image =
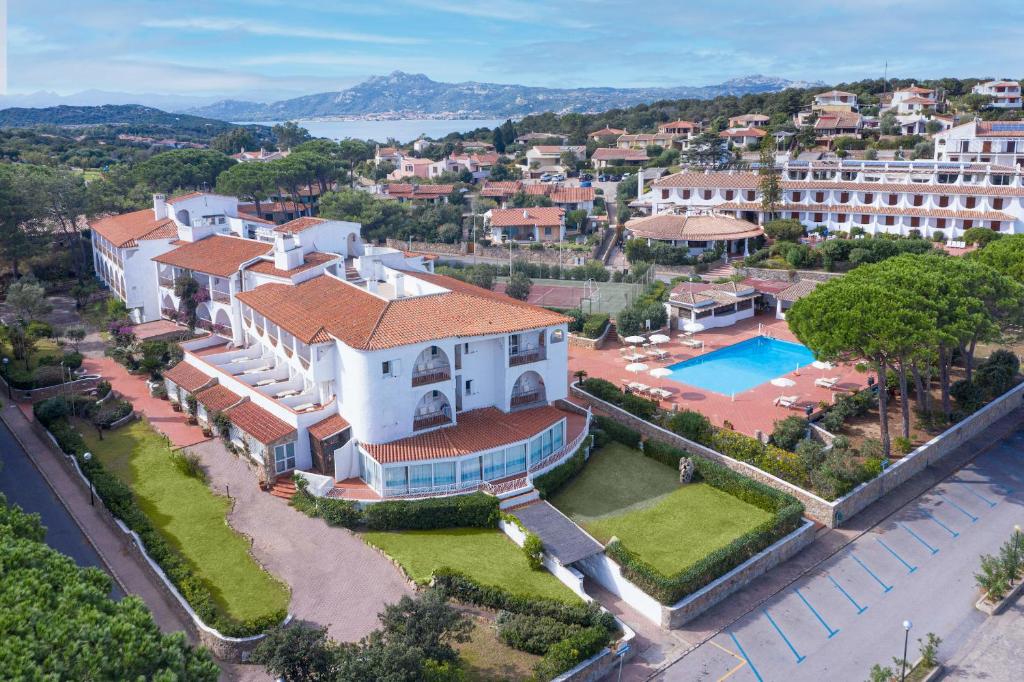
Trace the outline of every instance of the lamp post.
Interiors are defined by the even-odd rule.
[[[94,493],[93,484],[91,478],[87,477],[88,482],[89,486],[90,500],[90,505],[94,507]],[[83,458],[86,463],[90,462],[92,458],[92,453],[87,451],[88,452],[83,453]]]
[[[2,363],[4,380],[7,386],[7,389],[9,400],[12,400],[12,396],[10,382],[8,372],[9,358],[5,356],[2,359]]]
[[[912,627],[912,622],[909,620],[904,620],[902,624],[905,631],[905,636],[903,656],[901,662],[901,682],[905,682],[906,676],[906,667],[909,637],[909,633]]]

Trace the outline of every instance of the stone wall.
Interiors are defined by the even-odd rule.
[[[605,345],[611,332],[611,323],[606,325],[604,330],[598,338],[592,339],[574,334],[569,334],[569,346],[574,347],[591,350],[601,350]]]
[[[7,382],[0,377],[0,390],[6,389],[14,399],[35,402],[48,398],[67,393],[84,393],[95,388],[101,382],[101,377],[89,377],[41,388],[27,390],[7,387]]]
[[[585,252],[565,248],[560,251],[557,247],[534,249],[521,245],[513,250],[513,259],[535,263],[541,263],[571,267],[584,264],[595,257],[593,249]],[[440,256],[465,257],[471,255],[466,242],[451,244],[389,239],[385,241],[387,246],[395,249],[433,254]],[[509,249],[505,247],[476,245],[473,253],[480,258],[507,262],[509,255]]]
[[[815,280],[824,282],[842,276],[843,273],[816,271],[773,269],[741,266],[736,269],[737,273],[741,274],[746,277],[765,280],[797,282],[803,280]]]

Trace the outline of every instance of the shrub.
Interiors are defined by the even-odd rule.
[[[703,444],[710,442],[713,434],[713,429],[709,419],[699,412],[689,410],[682,410],[672,415],[666,422],[666,427],[673,432],[692,441]]]
[[[1014,370],[1008,364],[985,362],[975,370],[973,380],[979,390],[985,397],[990,399],[998,397],[1012,388],[1014,381]]]
[[[25,334],[35,339],[50,338],[54,338],[54,329],[49,323],[38,320],[30,320],[25,327]]]
[[[687,457],[689,453],[656,440],[649,440],[644,443],[643,454],[652,459],[678,470],[679,462],[683,457]]]
[[[609,381],[597,378],[588,378],[581,383],[581,388],[595,397],[617,406],[642,419],[651,420],[659,411],[658,403],[631,393],[625,393]]]
[[[501,611],[496,618],[498,635],[505,644],[515,649],[542,656],[547,653],[551,646],[584,630],[581,626],[565,623],[548,616],[534,616]]]
[[[586,463],[585,453],[591,442],[584,441],[574,454],[565,462],[537,477],[533,481],[533,485],[542,499],[547,499],[558,491],[580,471],[582,470]]]
[[[385,501],[369,505],[364,513],[367,527],[372,530],[416,530],[461,527],[473,527],[496,528],[499,518],[499,500],[495,497],[480,492],[467,495],[458,495],[442,498],[431,498],[420,500],[405,500]]]
[[[809,472],[804,468],[799,457],[792,453],[773,445],[765,445],[756,439],[734,431],[718,430],[713,436],[711,445],[715,450],[733,458],[753,465],[766,472],[793,483],[803,486],[807,484]]]
[[[71,407],[69,402],[60,396],[55,396],[38,402],[34,404],[33,409],[35,418],[46,427],[54,422],[71,414]]]
[[[979,571],[975,576],[976,583],[982,589],[986,591],[988,600],[993,603],[1000,601],[1005,595],[1009,589],[1009,580],[999,559],[991,555],[981,555]]]
[[[202,466],[201,458],[197,453],[179,450],[172,452],[171,457],[172,462],[179,472],[186,476],[197,479],[205,483],[209,480],[206,473]]]
[[[824,446],[813,439],[803,439],[796,445],[795,452],[800,460],[803,467],[806,471],[810,472],[816,469],[823,463],[825,456]]]
[[[64,366],[70,370],[75,370],[81,367],[83,360],[82,354],[74,351],[63,354],[62,358]]]
[[[535,666],[534,672],[538,679],[551,679],[570,669],[599,652],[609,643],[610,638],[608,633],[600,628],[592,627],[583,630],[576,634],[551,646],[540,663]]]
[[[324,519],[329,525],[350,528],[355,528],[363,522],[363,514],[353,501],[333,498],[316,497],[306,492],[303,488],[294,495],[290,503],[295,508],[311,517],[319,517]]]
[[[805,235],[804,227],[800,221],[791,219],[781,219],[768,222],[765,226],[765,234],[772,239],[783,241],[796,242]]]
[[[905,455],[909,453],[913,450],[913,446],[912,442],[909,438],[902,436],[898,436],[892,440],[892,445],[895,452],[901,455]]]
[[[784,419],[775,421],[772,436],[772,440],[774,444],[786,450],[793,451],[797,446],[799,442],[805,438],[807,432],[808,424],[807,420],[803,418],[795,416],[789,416]]]
[[[104,398],[111,390],[111,384],[105,380],[101,380],[96,386],[96,394],[98,398]]]
[[[630,447],[636,448],[639,447],[641,437],[640,433],[615,421],[610,418],[599,415],[594,415],[592,420],[595,425],[612,439]]]
[[[981,406],[985,396],[984,392],[973,380],[962,379],[953,383],[950,387],[950,394],[962,409],[967,412],[974,412]]]
[[[544,547],[540,537],[531,532],[527,532],[522,550],[526,557],[529,565],[532,570],[539,570],[543,569],[543,563],[542,559]]]
[[[574,308],[562,311],[564,315],[568,316],[571,320],[568,325],[569,332],[574,333],[579,333],[583,330],[586,317],[580,308]]]
[[[1011,351],[1006,349],[996,349],[983,364],[988,365],[996,365],[1009,367],[1011,374],[1015,375],[1019,372],[1020,366],[1020,361],[1017,355]]]
[[[39,388],[57,385],[62,383],[67,380],[66,370],[58,365],[41,365],[36,367],[32,374],[32,380],[33,386]]]
[[[918,639],[919,647],[919,652],[921,659],[920,664],[926,671],[936,667],[938,663],[937,656],[938,648],[942,641],[935,633],[928,632],[924,639]]]
[[[587,338],[595,339],[600,337],[609,323],[610,319],[608,313],[594,313],[587,316],[583,322],[581,328],[582,335]]]
[[[101,428],[110,428],[113,423],[131,414],[133,409],[132,405],[129,401],[121,399],[110,400],[98,405],[92,415],[92,420],[93,424]]]

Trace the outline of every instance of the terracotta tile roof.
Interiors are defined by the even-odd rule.
[[[593,201],[595,197],[595,192],[593,187],[564,187],[558,189],[551,193],[551,198],[554,203],[576,203]]]
[[[505,413],[493,407],[467,411],[460,414],[456,425],[382,444],[360,444],[375,460],[382,464],[456,457],[487,450],[526,440],[548,428],[567,416],[565,412],[550,405],[511,413]]]
[[[857,97],[854,93],[844,91],[834,90],[823,92],[814,96],[817,97]]]
[[[727,171],[721,172],[689,172],[685,171],[663,177],[652,184],[654,188],[670,188],[674,187],[703,189],[710,188],[755,189],[759,186],[759,177],[756,173]]]
[[[898,89],[894,92],[904,92],[920,94],[924,94],[933,93],[934,90],[925,88],[918,86],[915,85],[907,87]]]
[[[572,148],[555,145],[536,145],[532,148],[543,154],[560,154],[564,151],[571,151]]]
[[[351,425],[340,414],[334,414],[308,427],[308,431],[311,436],[318,440],[323,440],[342,431]]]
[[[138,238],[139,241],[165,239],[176,239],[178,236],[178,229],[176,224],[172,221],[167,221],[153,230]]]
[[[740,239],[762,235],[764,229],[750,222],[729,216],[719,215],[688,215],[664,214],[630,220],[626,224],[626,228],[635,235],[639,237],[663,240],[691,240],[700,241],[730,239]]]
[[[192,393],[208,385],[215,379],[206,374],[192,364],[182,361],[177,364],[173,367],[162,372],[165,379],[169,379],[175,384],[186,391]]]
[[[533,226],[546,226],[555,227],[560,226],[565,213],[563,208],[555,207],[531,207],[528,208],[490,209],[490,225],[497,227],[518,226],[526,225]]]
[[[278,213],[298,211],[301,207],[304,211],[306,206],[293,200],[270,202],[266,201],[260,203],[260,210],[264,212],[274,213]],[[246,209],[255,209],[255,203],[247,203],[243,204],[239,204],[239,210]]]
[[[173,204],[177,202],[199,197],[204,195],[204,192],[194,191],[177,196],[168,198],[164,202],[168,204]]]
[[[435,185],[429,184],[397,183],[383,186],[384,193],[392,197],[416,199],[421,198],[434,198],[451,194],[454,189],[454,185],[450,184],[439,184]]]
[[[662,132],[658,133],[649,133],[627,134],[620,135],[616,140],[616,144],[625,143],[642,143],[646,145],[664,143],[672,143],[677,137],[676,135]]]
[[[546,196],[551,192],[552,186],[548,184],[539,183],[541,184],[531,184],[524,186],[523,191],[528,195],[535,195]]]
[[[221,412],[242,400],[241,396],[236,394],[222,385],[217,384],[195,394],[198,403],[202,404],[208,412]]]
[[[684,120],[679,120],[671,122],[658,124],[659,131],[672,128],[693,129],[698,127],[696,123]]]
[[[329,275],[320,275],[297,285],[267,284],[237,295],[238,299],[306,343],[321,343],[336,338],[351,347],[363,350],[376,350],[446,338],[511,333],[561,324],[568,320],[564,316],[445,276],[411,272],[408,276],[424,280],[449,290],[443,293],[397,299],[389,301]]]
[[[491,196],[506,197],[511,195],[522,189],[523,185],[520,181],[485,181],[480,192],[480,196]]]
[[[980,137],[1024,137],[1024,123],[1015,121],[980,121],[976,123],[976,135]],[[995,129],[994,124],[1002,124],[1002,129]]]
[[[735,124],[746,125],[750,123],[761,122],[765,122],[770,120],[768,116],[760,114],[746,114],[743,115],[732,117],[728,119],[729,125],[731,126]]]
[[[269,444],[295,434],[297,430],[266,410],[256,405],[250,399],[245,401],[225,411],[232,424],[263,444]]]
[[[820,114],[814,125],[814,130],[844,129],[859,128],[862,123],[862,117],[856,112],[842,112],[826,113]]]
[[[956,210],[936,208],[884,206],[859,206],[839,204],[811,204],[781,203],[776,205],[778,211],[788,211],[824,213],[907,216],[912,217],[926,217],[999,221],[1016,221],[1014,217],[1008,214],[996,211],[978,210]],[[725,202],[717,207],[722,210],[763,211],[759,202]]]
[[[788,302],[793,302],[802,298],[814,291],[821,282],[816,280],[808,280],[801,280],[793,284],[782,291],[776,294],[776,298]]]
[[[326,219],[316,217],[304,216],[292,220],[281,225],[275,228],[273,232],[288,234],[298,234],[312,227],[328,222]]]
[[[302,263],[296,267],[290,270],[281,270],[277,269],[273,260],[261,260],[246,267],[247,271],[255,272],[261,274],[288,278],[294,275],[324,264],[341,258],[339,255],[330,253],[314,251],[306,254]]]
[[[244,221],[272,225],[274,224],[273,221],[263,219],[263,218],[247,213],[239,212],[238,217]],[[256,207],[252,204],[253,208]]]
[[[608,127],[603,128],[589,133],[590,136],[597,136],[601,137],[616,136],[626,134],[626,130]]]
[[[782,180],[782,189],[787,190],[842,190],[877,193],[906,193],[993,196],[1024,196],[1024,187],[981,185],[958,185],[931,183],[926,184],[897,182],[809,181]],[[664,177],[652,183],[654,188],[670,188],[674,187],[700,189],[758,189],[758,174],[744,171],[692,172],[685,171]]]
[[[614,148],[597,148],[592,155],[592,160],[614,160],[637,161],[645,161],[649,159],[645,150],[622,149]]]
[[[763,130],[753,127],[748,127],[746,128],[736,128],[728,129],[719,133],[719,136],[724,138],[739,137],[764,137],[767,133]]]
[[[171,251],[153,258],[154,261],[190,270],[226,277],[237,271],[244,262],[268,253],[272,249],[271,245],[264,242],[220,235],[215,235],[196,242],[188,242]]]
[[[934,99],[919,97],[910,97],[902,100],[901,103],[906,104],[920,104],[926,106],[934,105],[936,103]]]
[[[136,246],[136,240],[141,238],[161,228],[171,226],[174,230],[172,237],[176,237],[177,233],[174,221],[170,217],[159,220],[155,219],[153,209],[149,208],[104,218],[89,223],[90,228],[119,248],[124,247],[130,248]]]

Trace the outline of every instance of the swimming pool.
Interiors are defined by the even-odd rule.
[[[810,350],[799,344],[762,336],[758,336],[718,350],[669,366],[673,373],[667,377],[672,380],[725,395],[746,391],[770,380],[810,364],[814,361],[814,355]]]

